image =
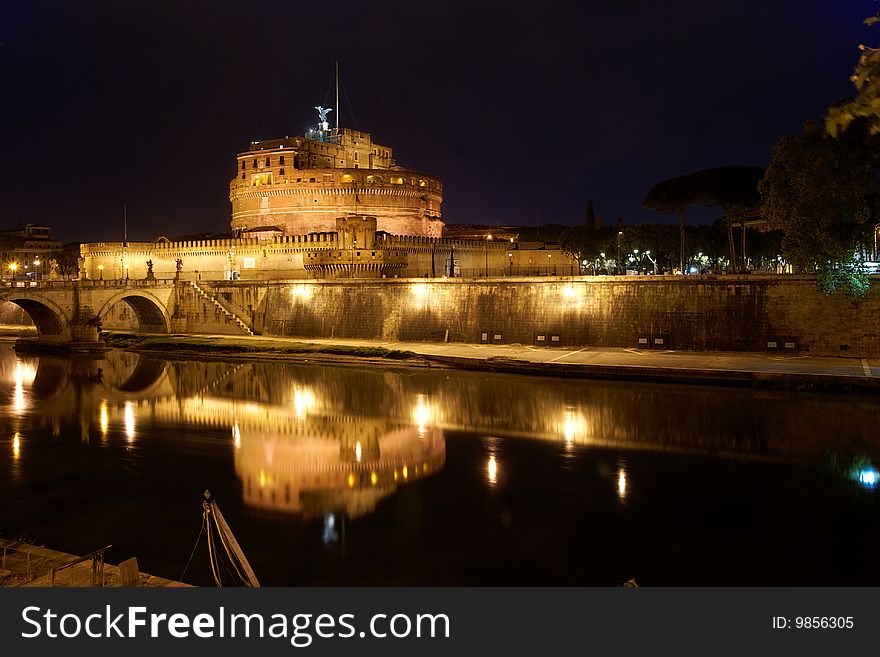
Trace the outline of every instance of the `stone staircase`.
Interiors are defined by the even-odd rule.
[[[193,290],[207,301],[214,305],[222,315],[226,316],[228,320],[240,328],[241,331],[245,334],[253,336],[254,332],[247,324],[235,314],[231,312],[218,301],[215,296],[211,295],[206,292],[194,281],[190,281]]]

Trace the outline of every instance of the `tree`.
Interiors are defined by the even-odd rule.
[[[602,227],[602,220],[595,215],[592,198],[587,203],[585,214],[585,220],[583,225],[567,229],[560,234],[559,239],[560,250],[578,260],[579,273],[583,273],[585,262],[599,260],[601,253],[610,253],[611,235],[610,231]]]
[[[726,166],[698,171],[690,176],[696,200],[706,206],[723,208],[726,218],[730,268],[733,272],[738,269],[732,226],[732,215],[739,211],[757,208],[761,202],[758,186],[764,174],[764,170],[756,167],[738,166]]]
[[[783,255],[801,271],[817,271],[824,290],[833,291],[838,285],[833,282],[850,280],[849,291],[857,296],[863,283],[854,255],[869,239],[874,221],[873,198],[875,176],[880,167],[880,135],[874,135],[866,119],[857,119],[835,136],[828,134],[823,125],[809,124],[802,135],[785,135],[774,148],[771,162],[760,188],[763,201],[763,212],[772,227],[783,230]]]
[[[695,202],[696,198],[694,193],[692,176],[687,175],[677,177],[663,181],[657,184],[649,191],[644,200],[643,204],[645,208],[663,213],[679,213],[679,265],[682,273],[686,273],[685,264],[685,245],[686,223],[685,212],[687,207]]]
[[[839,102],[830,107],[825,118],[825,130],[834,138],[845,131],[854,121],[861,120],[867,122],[869,134],[880,134],[880,49],[859,45],[862,52],[854,72],[850,79],[856,87],[857,95]],[[864,24],[871,26],[880,23],[880,10],[876,15],[865,19]]]

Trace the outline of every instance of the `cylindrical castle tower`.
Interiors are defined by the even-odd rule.
[[[435,178],[396,166],[391,148],[373,143],[370,134],[348,129],[327,129],[324,122],[319,130],[309,132],[306,136],[256,142],[237,156],[237,175],[230,183],[230,200],[232,204],[231,226],[234,233],[276,229],[287,235],[336,231],[336,218],[352,214],[370,215],[377,217],[377,230],[397,235],[441,237],[443,225],[441,218],[442,184]]]

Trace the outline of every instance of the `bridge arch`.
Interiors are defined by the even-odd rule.
[[[3,300],[16,304],[26,312],[37,327],[39,339],[62,342],[71,340],[70,321],[65,311],[49,298],[31,295],[23,296],[10,295],[4,296]]]
[[[114,305],[120,302],[125,302],[133,311],[137,319],[140,331],[148,333],[170,333],[170,320],[167,309],[162,301],[152,293],[141,290],[126,289],[112,296],[101,308],[98,313],[99,319],[103,319]]]

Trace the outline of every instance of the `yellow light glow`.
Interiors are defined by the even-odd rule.
[[[398,471],[396,470],[394,470],[393,475],[394,481],[397,481],[398,479]]]
[[[21,440],[19,432],[15,432],[13,439],[13,455],[15,459],[19,458],[20,454]]]
[[[259,484],[260,488],[261,488],[265,487],[267,480],[266,473],[262,470],[260,470],[259,475]]]
[[[133,441],[135,434],[135,424],[134,407],[132,401],[126,401],[124,408],[124,417],[125,431],[129,442]]]
[[[487,465],[487,477],[489,482],[494,485],[497,482],[498,466],[495,456],[492,454],[489,458]]]
[[[427,297],[429,293],[429,288],[427,284],[414,284],[409,287],[411,292],[416,298],[423,299]]]
[[[372,472],[370,477],[371,485],[376,485],[377,481],[378,481],[378,477],[376,472]]]
[[[413,421],[417,424],[419,431],[424,431],[427,425],[432,421],[433,415],[432,410],[424,395],[417,395],[417,401],[412,413]]]
[[[36,374],[36,369],[33,365],[19,361],[16,364],[13,373],[14,390],[13,399],[13,407],[16,412],[21,412],[27,409],[27,403],[24,392],[24,386],[33,384]]]
[[[238,423],[235,423],[232,429],[232,431],[234,442],[234,447],[239,448],[241,444],[241,438],[240,429]]]
[[[406,465],[404,465],[402,469],[402,475],[405,481],[408,477],[408,469]]]
[[[296,386],[294,389],[293,401],[295,413],[298,419],[302,419],[306,417],[310,411],[314,410],[315,404],[315,399],[314,395],[309,389]]]
[[[106,437],[108,431],[109,421],[108,406],[106,400],[102,400],[100,405],[99,416],[100,428],[103,436]]]
[[[13,373],[13,380],[16,385],[31,385],[36,377],[36,367],[32,364],[21,361],[17,361]]]
[[[350,473],[347,478],[347,482],[349,487],[354,487],[356,480],[354,473]]]
[[[627,480],[625,471],[621,468],[618,473],[618,494],[621,499],[625,498],[627,490]]]
[[[362,448],[361,444],[358,440],[355,444],[355,458],[357,462],[361,462],[362,456]]]
[[[575,297],[577,294],[576,290],[572,285],[568,285],[562,288],[563,296],[570,299]]]
[[[562,428],[563,437],[567,443],[572,443],[577,438],[583,438],[586,433],[586,421],[581,413],[576,413],[571,410],[565,410],[563,415]]]
[[[16,271],[18,267],[17,263],[16,263],[12,262],[14,263],[9,263],[8,268],[11,271]]]
[[[294,298],[299,300],[306,301],[310,299],[313,295],[314,290],[314,286],[308,285],[302,284],[304,285],[298,285],[291,288],[291,294]]]

